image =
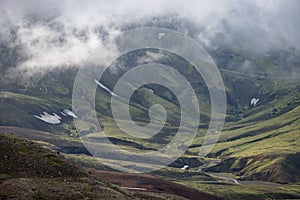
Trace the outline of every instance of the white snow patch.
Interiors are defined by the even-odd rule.
[[[148,89],[151,93],[155,93],[154,92],[153,90],[148,88]]]
[[[119,96],[113,92],[107,87],[106,86],[95,79],[95,81],[94,79],[95,83],[108,92],[112,95],[115,96]]]
[[[185,165],[180,169],[185,170],[187,170],[189,167],[189,165]]]
[[[59,116],[55,113],[53,113],[53,115],[46,113],[48,112],[43,112],[43,113],[38,116],[39,115],[32,115],[35,117],[38,119],[39,119],[47,123],[53,124],[57,124],[61,123],[61,117]]]
[[[65,117],[67,115],[77,119],[78,117],[71,111],[67,109],[64,109],[62,113],[62,114],[66,114]]]
[[[258,98],[252,98],[250,104],[251,102],[251,105],[255,106],[258,102],[260,99]]]

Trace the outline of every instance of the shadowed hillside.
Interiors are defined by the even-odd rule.
[[[110,182],[117,184],[118,178],[127,175],[122,173],[117,177],[107,172],[88,171],[72,163],[57,153],[45,148],[29,140],[5,133],[0,133],[0,198],[3,199],[150,199],[205,199],[219,199],[211,195],[207,194],[194,189],[165,181],[152,177],[133,176],[136,181],[146,181],[149,185],[153,185],[157,182],[161,182],[164,186],[159,189],[150,190],[142,193],[137,191],[130,192],[113,185]],[[181,186],[185,188],[186,193],[181,193],[177,191]],[[129,185],[127,186],[138,187],[135,185]],[[148,188],[144,184],[140,186]]]

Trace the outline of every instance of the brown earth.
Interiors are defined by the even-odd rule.
[[[119,172],[111,172],[96,170],[89,171],[94,175],[102,179],[122,187],[136,188],[139,189],[145,189],[145,192],[164,193],[170,194],[183,197],[189,199],[193,199],[197,200],[204,199],[217,199],[217,198],[209,194],[200,191],[196,189],[192,188],[179,184],[174,183],[163,179],[148,175],[134,174]]]

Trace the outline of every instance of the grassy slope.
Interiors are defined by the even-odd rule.
[[[95,170],[91,171],[81,168],[67,160],[62,156],[29,140],[5,133],[1,133],[0,136],[0,197],[2,199],[92,199],[183,199],[198,199],[199,196],[202,199],[218,199],[217,197],[191,188],[173,183],[150,176],[133,175],[122,173],[115,174],[103,171],[99,171]],[[127,191],[109,183],[118,183],[119,177],[123,177],[122,182],[126,186],[147,188],[147,192]],[[136,182],[130,184],[125,181],[132,178]],[[151,185],[162,185],[158,188],[154,188],[150,189]],[[178,192],[179,187],[185,194]]]
[[[213,151],[210,155],[220,157],[225,160],[231,157],[242,159],[250,156],[255,157],[253,162],[257,159],[256,163],[251,163],[252,167],[246,167],[242,165],[243,171],[239,171],[242,176],[252,179],[251,175],[260,171],[262,167],[258,168],[257,164],[261,164],[261,159],[266,157],[267,152],[272,152],[268,159],[268,165],[272,166],[273,161],[286,161],[285,156],[291,153],[299,152],[299,140],[296,134],[299,127],[297,124],[297,110],[296,106],[300,104],[300,99],[296,83],[284,83],[259,77],[248,77],[238,72],[223,70],[222,73],[226,86],[226,90],[228,98],[228,114],[226,127],[222,134],[219,142]],[[75,128],[71,118],[63,118],[64,123],[59,125],[50,125],[40,121],[31,115],[45,111],[58,113],[65,108],[70,108],[70,101],[69,97],[70,93],[66,94],[58,93],[57,87],[61,88],[66,87],[64,83],[59,82],[51,86],[53,80],[60,79],[59,75],[55,74],[51,76],[47,75],[48,80],[44,80],[40,81],[40,85],[48,88],[47,94],[43,93],[36,93],[34,89],[29,90],[23,94],[7,92],[1,92],[1,108],[2,112],[0,120],[2,125],[11,125],[41,130],[49,132],[72,135],[76,135]],[[104,127],[104,132],[117,145],[128,150],[148,150],[160,148],[168,142],[176,131],[176,126],[165,127],[164,131],[149,140],[145,140],[129,137],[120,130],[113,121],[109,108],[109,95],[99,88],[97,93],[96,102],[100,124]],[[176,107],[173,100],[169,100],[163,96],[155,96],[141,88],[142,96],[136,97],[132,103],[131,110],[135,119],[140,121],[139,124],[146,124],[148,116],[146,111],[148,107],[154,103],[160,103],[169,108],[171,117],[171,122],[178,118]],[[261,99],[257,107],[249,107],[249,102],[252,97],[260,97]],[[190,148],[188,155],[183,156],[188,159],[192,155],[197,155],[198,148]],[[202,139],[201,133],[194,143],[198,147]],[[278,155],[273,156],[273,152],[281,152],[282,156]],[[196,89],[201,86],[201,81],[195,84]],[[259,175],[254,179],[266,179]],[[295,141],[284,140],[292,137]],[[280,174],[283,171],[280,169],[275,172]],[[276,181],[277,178],[271,178],[267,180]],[[281,181],[291,181],[289,178]],[[144,99],[148,101],[138,102]],[[273,144],[272,148],[268,145]],[[198,132],[204,132],[204,129]],[[66,76],[63,72],[62,76]],[[65,101],[61,99],[69,99]],[[236,164],[240,164],[238,160]]]
[[[264,180],[284,182],[293,182],[299,180],[298,171],[299,162],[297,161],[299,149],[299,121],[298,117],[300,101],[299,90],[299,84],[292,82],[283,82],[279,80],[272,80],[262,74],[258,76],[246,76],[239,72],[229,69],[221,70],[226,87],[228,107],[227,123],[219,141],[210,156],[220,158],[224,162],[210,170],[219,171],[231,171],[244,178],[252,180]],[[64,124],[58,125],[49,125],[36,119],[32,115],[46,111],[50,113],[59,112],[66,107],[70,109],[70,95],[75,72],[71,70],[61,73],[49,73],[43,80],[37,80],[37,85],[25,87],[21,84],[17,85],[6,85],[1,89],[9,92],[0,92],[1,111],[0,124],[24,127],[60,134],[75,135],[75,128],[73,122],[67,117]],[[109,95],[99,88],[96,101],[99,120],[106,134],[120,146],[128,150],[140,150],[145,147],[157,149],[169,141],[177,126],[172,126],[151,140],[142,140],[128,137],[119,130],[114,123],[109,110]],[[175,100],[162,89],[157,97],[141,90],[144,96],[137,96],[134,100],[131,109],[134,118],[142,124],[146,123],[148,118],[147,109],[152,103],[161,103],[169,108],[171,116],[170,121],[175,125],[178,118]],[[201,111],[205,111],[204,117],[206,121],[209,113],[207,95],[203,87],[203,82],[196,79],[190,72],[186,72],[186,76],[191,76],[191,81],[201,100]],[[183,156],[184,160],[181,164],[188,163],[187,158],[196,156],[203,138],[202,134],[205,130],[200,129],[198,138],[194,142],[195,147],[189,149],[189,154]],[[261,99],[256,107],[250,107],[249,102],[253,96]],[[261,65],[272,65],[267,61],[262,61]],[[235,59],[239,65],[244,60]],[[177,68],[185,64],[177,62]],[[167,59],[164,64],[169,64]]]
[[[228,123],[222,133],[219,141],[209,156],[218,157],[224,161],[217,165],[209,170],[216,171],[234,172],[243,179],[254,180],[264,180],[278,182],[295,182],[299,181],[300,175],[300,164],[298,160],[300,149],[300,139],[299,135],[300,125],[299,106],[300,93],[298,93],[297,84],[293,85],[281,84],[279,88],[273,92],[277,95],[271,93],[269,97],[269,101],[262,103],[250,110],[245,114],[243,119],[236,122]],[[190,152],[197,152],[198,148],[192,148]]]
[[[221,183],[208,183],[201,181],[178,181],[179,183],[184,184],[188,186],[193,187],[212,194],[217,195],[225,199],[231,200],[232,199],[257,200],[276,199],[300,199],[299,184],[275,185],[257,182],[246,184],[237,185]]]
[[[38,145],[25,139],[20,138],[9,134],[1,133],[0,158],[1,159],[0,166],[1,182],[0,193],[1,199],[11,198],[12,199],[17,199],[21,198],[26,199],[48,199],[61,198],[72,199],[109,198],[113,197],[123,199],[130,199],[129,195],[110,186],[102,182],[89,178],[85,171],[71,163],[61,156],[47,149],[42,148]]]

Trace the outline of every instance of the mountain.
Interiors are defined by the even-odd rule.
[[[130,152],[128,156],[136,151],[147,152],[161,148],[168,143],[176,133],[180,122],[180,106],[175,95],[163,86],[152,84],[139,88],[133,95],[129,103],[131,117],[137,124],[146,125],[150,122],[148,111],[153,104],[160,104],[166,108],[168,115],[166,125],[159,133],[149,139],[141,139],[124,134],[118,127],[113,118],[110,105],[112,93],[110,93],[117,81],[125,72],[138,65],[153,62],[171,66],[185,76],[192,86],[199,100],[201,114],[198,134],[186,153],[165,168],[149,174],[187,185],[225,198],[261,199],[270,198],[299,198],[300,162],[299,163],[300,143],[299,133],[300,127],[300,86],[298,73],[300,53],[293,49],[285,50],[275,50],[265,55],[238,47],[221,45],[217,47],[205,46],[218,66],[226,88],[227,104],[227,112],[225,126],[216,145],[206,158],[200,159],[198,155],[210,117],[210,99],[208,89],[203,79],[187,61],[169,52],[152,49],[133,51],[121,57],[113,64],[118,70],[106,70],[103,77],[99,82],[95,99],[98,120],[106,135],[112,143]],[[0,123],[0,130],[31,139],[53,150],[64,153],[64,157],[85,167],[111,171],[98,176],[108,179],[118,176],[118,172],[94,159],[81,142],[82,136],[77,133],[73,119],[77,116],[72,111],[72,99],[73,84],[79,67],[61,68],[27,78],[17,73],[16,66],[25,58],[21,47],[11,47],[2,43],[0,47],[1,56],[0,69],[0,108],[1,112]],[[26,172],[25,177],[30,176],[50,179],[45,171],[40,171],[31,164],[40,159],[39,169],[44,170],[49,166],[50,176],[56,177],[59,170],[67,170],[61,166],[70,166],[72,170],[64,172],[67,177],[88,176],[81,169],[65,163],[70,162],[55,154],[53,162],[51,153],[50,160],[44,160],[45,155],[30,158],[29,166],[23,166],[24,160],[13,159],[12,166],[20,166],[9,172],[6,163],[2,170],[10,176],[18,178],[16,188],[25,183],[19,178]],[[28,147],[33,149],[38,147],[21,139],[20,147],[12,145],[13,137],[2,133],[3,141],[8,140],[11,149]],[[121,162],[139,167],[146,167],[147,163],[132,163],[124,158],[107,159],[107,162],[117,166]],[[193,27],[193,24],[174,20],[170,22],[162,20],[162,26]],[[93,141],[100,142],[104,140],[91,130],[84,137]],[[126,199],[128,193],[112,189],[105,185],[112,194]],[[85,188],[84,181],[80,180],[71,183]],[[7,186],[13,180],[10,178],[1,183]],[[190,169],[184,172],[181,168],[187,164]],[[167,80],[173,77],[169,74],[163,74]],[[29,179],[35,186],[41,182]],[[233,179],[242,184],[236,185]],[[136,24],[122,28],[128,29]],[[55,184],[49,179],[49,185]],[[97,84],[93,79],[91,84]],[[17,155],[7,155],[12,158]],[[62,184],[63,180],[56,180]],[[56,165],[57,162],[65,164]]]

